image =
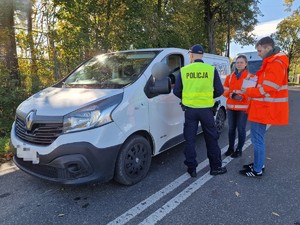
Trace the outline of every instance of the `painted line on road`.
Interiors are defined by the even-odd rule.
[[[14,172],[19,170],[15,165],[14,166],[10,166],[5,168],[0,168],[0,176],[1,176]]]
[[[160,208],[153,213],[140,223],[139,225],[150,225],[155,224],[163,218],[178,206],[196,191],[200,188],[208,181],[212,178],[214,177],[209,174],[209,172],[208,172],[202,176],[170,200]],[[224,166],[234,159],[229,156],[222,161],[224,165]],[[247,149],[252,143],[250,139],[245,142],[243,151]],[[266,130],[269,129],[270,125],[266,126]],[[250,135],[250,131],[248,131],[246,136]],[[224,149],[223,147],[222,152]]]
[[[187,173],[185,173],[169,184],[143,201],[139,203],[106,225],[123,225],[125,224],[132,219],[156,202],[166,195],[173,191],[173,190],[177,188],[189,179],[190,179],[190,175]],[[209,163],[208,159],[206,159],[198,165],[197,169],[197,173],[198,172],[204,168],[209,165]],[[228,145],[227,145],[221,149],[221,151],[222,155],[226,150],[227,152]],[[247,131],[246,136],[246,137],[250,135],[250,131]],[[235,143],[236,144],[237,143],[237,139],[236,138]],[[226,158],[222,161],[224,162]]]
[[[162,219],[169,213],[173,210],[189,197],[196,191],[201,188],[204,184],[214,177],[209,174],[211,172],[208,172],[202,176],[195,181],[174,197],[165,204],[160,208],[149,216],[138,225],[150,225],[155,224]],[[233,160],[234,159],[229,156],[222,161],[224,166],[226,166],[229,162]],[[245,142],[245,149],[249,146],[251,145],[251,140],[249,140]]]

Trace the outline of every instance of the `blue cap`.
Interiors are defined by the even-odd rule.
[[[203,54],[204,52],[204,50],[202,46],[198,44],[195,45],[194,45],[189,49],[189,53],[199,54]]]

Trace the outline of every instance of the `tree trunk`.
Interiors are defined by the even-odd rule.
[[[12,79],[16,80],[20,82],[19,70],[17,54],[15,37],[14,20],[14,5],[12,0],[1,0],[0,7],[0,24],[2,25],[0,28],[0,36],[1,34],[0,41],[0,49],[1,55],[4,55],[6,67],[8,69]]]
[[[156,42],[156,46],[158,47],[162,47],[160,42],[161,30],[161,24],[162,8],[162,0],[158,0],[157,7],[157,16],[156,21],[157,29],[156,33],[157,33],[156,39],[157,37]]]
[[[204,0],[204,10],[205,14],[204,19],[205,25],[205,29],[207,32],[208,50],[209,53],[211,53],[215,54],[216,52],[215,36],[214,21],[211,3],[211,0]]]
[[[33,8],[32,1],[29,1],[29,3],[27,13],[27,25],[28,33],[27,38],[29,45],[31,61],[31,73],[32,87],[32,91],[34,94],[37,90],[38,91],[40,83],[38,73],[37,63],[36,56],[36,51],[34,43],[33,35],[32,30],[32,11],[33,13],[32,6]]]
[[[104,44],[103,48],[106,53],[108,51],[110,47],[109,40],[109,36],[111,21],[110,23],[111,17],[111,12],[112,8],[113,0],[108,0],[107,4],[106,13],[106,22],[104,34]]]

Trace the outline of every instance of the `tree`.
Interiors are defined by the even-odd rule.
[[[204,13],[205,31],[207,34],[207,36],[209,52],[214,53],[220,53],[224,51],[224,43],[228,40],[226,40],[228,33],[228,21],[231,21],[230,28],[230,36],[238,43],[245,44],[254,43],[254,36],[250,34],[253,30],[258,21],[256,17],[260,14],[258,7],[259,0],[242,1],[244,0],[203,0],[204,9]]]
[[[296,65],[300,63],[300,10],[298,9],[292,13],[292,15],[286,18],[279,23],[277,27],[277,30],[274,35],[273,35],[278,44],[284,52],[288,55],[290,62],[290,64],[292,64]]]
[[[0,47],[2,57],[6,58],[5,59],[5,64],[7,69],[8,69],[12,79],[17,80],[15,81],[20,81],[19,72],[19,67],[17,57],[16,43],[15,39],[14,20],[14,1],[8,0],[1,0],[0,7],[0,25],[1,25],[0,29],[1,43],[2,43]]]

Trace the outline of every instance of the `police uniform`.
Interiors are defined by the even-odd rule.
[[[186,143],[184,151],[185,157],[184,163],[188,168],[188,172],[192,177],[196,177],[196,168],[198,164],[196,157],[195,144],[199,121],[200,121],[201,125],[203,131],[207,149],[207,154],[209,161],[211,172],[210,170],[211,175],[216,175],[226,173],[226,168],[222,167],[221,152],[218,142],[219,135],[215,126],[214,115],[212,109],[214,102],[214,98],[221,96],[224,91],[218,72],[213,66],[206,64],[200,59],[196,59],[194,62],[181,68],[180,73],[177,78],[173,92],[178,98],[182,99],[182,104],[184,108],[185,120],[183,133]],[[191,49],[189,53],[199,54],[203,54],[203,49],[201,45],[194,45]]]

